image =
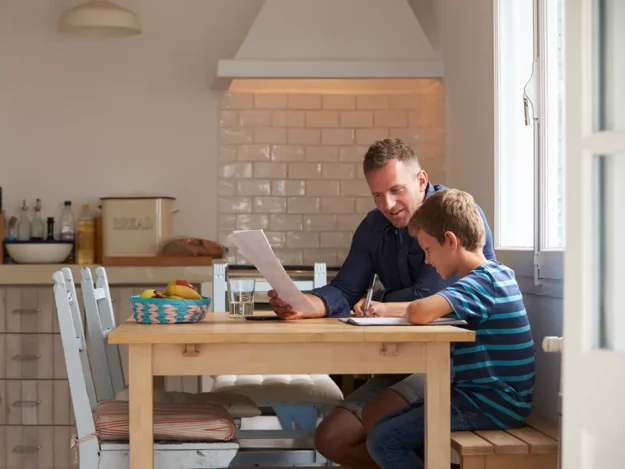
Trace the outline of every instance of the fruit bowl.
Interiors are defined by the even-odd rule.
[[[162,298],[142,298],[138,295],[130,297],[131,305],[133,312],[133,316],[136,322],[146,324],[156,324],[191,323],[199,322],[204,319],[211,303],[211,299],[207,297],[203,297],[199,300]]]
[[[134,319],[139,323],[152,324],[194,323],[200,321],[205,317],[211,302],[210,298],[201,296],[193,286],[184,280],[172,280],[163,291],[152,289],[145,290],[139,295],[130,296],[130,300]]]

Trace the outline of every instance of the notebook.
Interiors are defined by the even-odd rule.
[[[347,324],[363,326],[417,326],[412,324],[407,320],[403,318],[355,317],[350,317],[348,318],[339,318],[339,320]],[[468,326],[467,321],[456,319],[443,317],[424,325],[427,326],[445,325],[464,326]]]

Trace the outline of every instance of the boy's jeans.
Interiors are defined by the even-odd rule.
[[[367,448],[371,456],[381,469],[424,469],[424,441],[425,433],[424,429],[425,413],[424,401],[421,400],[410,404],[384,417],[377,422],[367,437]],[[463,401],[461,405],[454,403],[453,392],[452,394],[451,417],[451,431],[489,430],[498,428],[492,420],[481,413],[474,407],[468,407]]]

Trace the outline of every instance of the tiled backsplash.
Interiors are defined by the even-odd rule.
[[[312,94],[290,93],[228,93],[222,101],[220,121],[219,231],[221,243],[233,229],[264,229],[276,254],[284,264],[308,264],[324,262],[331,266],[340,265],[346,257],[354,230],[374,204],[362,171],[362,161],[367,149],[374,141],[387,137],[401,138],[413,147],[433,183],[445,183],[445,144],[443,83],[436,81],[419,92],[404,94]],[[243,257],[233,252],[229,262],[246,263]]]

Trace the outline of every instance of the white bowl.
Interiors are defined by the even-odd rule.
[[[73,243],[55,242],[6,242],[5,245],[9,255],[17,264],[57,264],[62,263],[67,259],[71,252],[73,247]]]

